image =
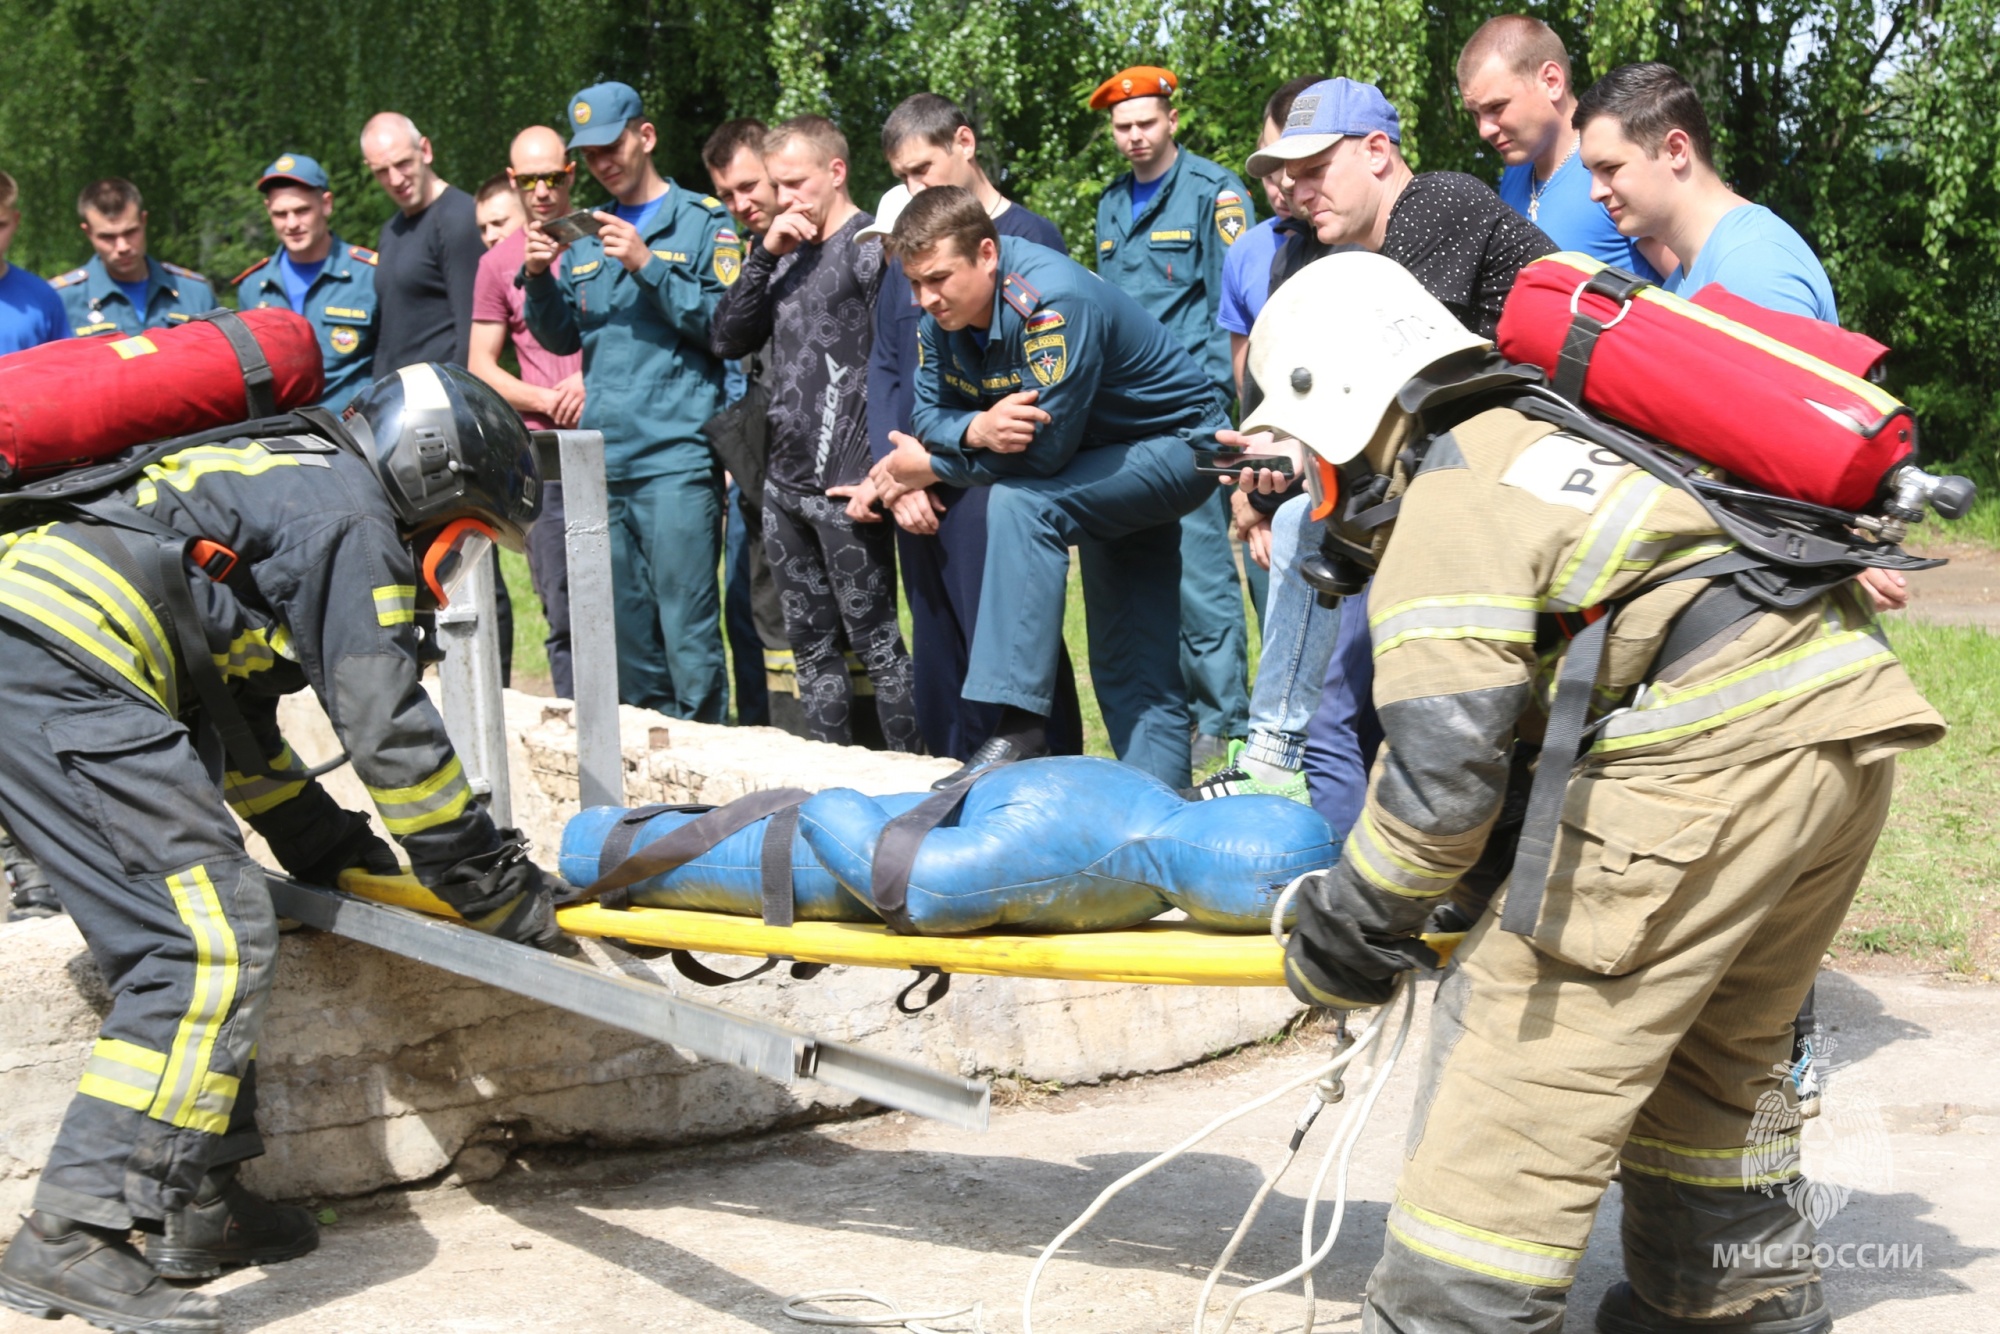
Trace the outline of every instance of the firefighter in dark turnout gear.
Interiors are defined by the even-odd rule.
[[[484,386],[457,368],[418,364],[364,391],[339,427],[330,416],[292,418],[298,433],[241,436],[169,449],[89,501],[34,509],[34,522],[0,537],[0,819],[47,872],[101,969],[113,1002],[36,1189],[35,1208],[0,1260],[0,1304],[37,1316],[76,1314],[108,1328],[185,1331],[220,1329],[214,1299],[162,1283],[305,1254],[318,1242],[307,1211],[258,1200],[233,1179],[237,1163],[257,1155],[254,1054],[271,984],[278,935],[262,870],[249,857],[223,798],[259,832],[291,875],[330,885],[347,868],[394,871],[397,857],[360,815],[340,810],[278,733],[277,697],[311,686],[413,872],[480,930],[550,949],[565,942],[553,924],[552,881],[527,860],[518,832],[497,829],[474,796],[421,681],[417,612],[448,597],[453,576],[484,558],[487,540],[520,547],[540,496],[533,447],[519,420]],[[169,568],[193,597],[194,633],[170,613]],[[208,673],[190,669],[186,644],[206,648]],[[126,1240],[134,1227],[149,1234],[144,1259]]]

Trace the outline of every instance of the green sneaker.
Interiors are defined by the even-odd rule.
[[[1293,771],[1284,782],[1273,784],[1257,778],[1233,762],[1190,788],[1180,791],[1184,799],[1196,801],[1243,795],[1263,795],[1279,797],[1310,805],[1310,799],[1303,771]]]

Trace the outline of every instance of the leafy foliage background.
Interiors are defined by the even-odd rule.
[[[253,184],[258,168],[285,150],[316,156],[335,179],[338,227],[350,242],[371,243],[390,206],[361,166],[355,137],[368,114],[388,107],[408,112],[433,140],[444,175],[468,189],[502,166],[508,138],[526,123],[562,124],[566,96],[589,83],[616,77],[637,86],[660,130],[662,170],[703,187],[698,148],[710,127],[726,117],[820,111],[840,121],[853,142],[857,195],[865,204],[890,182],[875,141],[883,117],[900,98],[928,87],[960,99],[981,127],[989,164],[1006,191],[1056,220],[1079,252],[1087,249],[1096,196],[1121,166],[1085,97],[1099,80],[1129,62],[1165,63],[1183,78],[1183,143],[1240,170],[1268,90],[1297,73],[1327,72],[1377,81],[1403,112],[1408,153],[1422,167],[1497,173],[1458,103],[1452,66],[1462,41],[1501,5],[1436,0],[1192,0],[1167,8],[1134,0],[572,0],[298,0],[277,6],[195,0],[0,0],[6,77],[0,79],[0,165],[21,180],[28,222],[11,258],[45,274],[68,269],[88,255],[71,210],[77,189],[102,174],[129,175],[147,194],[154,252],[226,280],[273,248]],[[1667,59],[1696,81],[1715,121],[1725,172],[1744,194],[1781,212],[1810,238],[1827,262],[1846,323],[1893,346],[1891,387],[1918,407],[1931,457],[1951,459],[1991,482],[2000,470],[2000,0],[1557,0],[1520,6],[1549,20],[1571,45],[1580,87],[1597,72],[1634,59]]]

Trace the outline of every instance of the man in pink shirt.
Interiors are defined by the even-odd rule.
[[[524,294],[515,281],[525,258],[526,230],[518,227],[494,242],[480,262],[474,293],[468,370],[494,388],[521,416],[530,429],[575,428],[579,422],[584,400],[581,353],[559,356],[544,350],[524,322]],[[533,584],[548,620],[547,657],[555,695],[568,698],[573,690],[562,490],[560,481],[544,481],[542,515],[530,531],[528,556]],[[509,174],[521,195],[531,222],[541,222],[570,213],[574,165],[567,161],[563,137],[549,127],[533,126],[516,135],[511,148]],[[511,339],[520,369],[518,377],[500,366],[499,355]]]

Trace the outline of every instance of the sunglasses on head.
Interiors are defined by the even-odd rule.
[[[574,164],[570,164],[558,170],[543,172],[522,173],[509,169],[510,178],[518,188],[530,191],[543,185],[553,189],[568,183],[574,176]]]

